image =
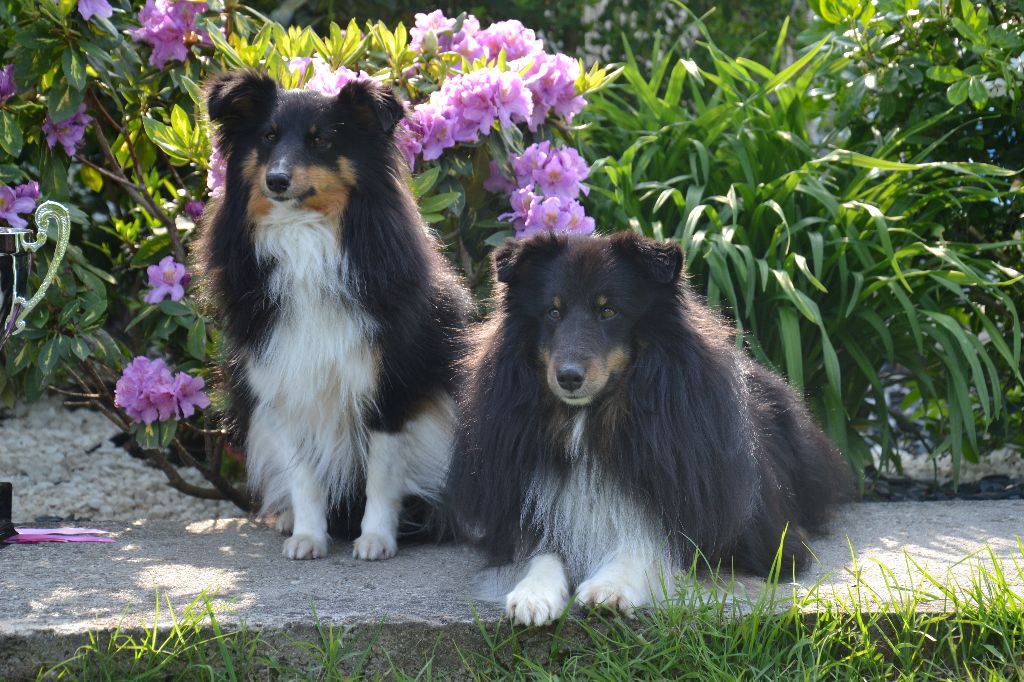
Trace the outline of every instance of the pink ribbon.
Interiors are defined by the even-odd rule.
[[[16,528],[17,534],[3,541],[7,544],[27,544],[45,542],[96,542],[105,543],[114,542],[113,538],[96,536],[109,533],[101,529],[78,528]]]

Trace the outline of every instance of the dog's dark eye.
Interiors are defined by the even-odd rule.
[[[547,315],[554,320],[561,320],[561,312],[558,308],[552,307],[547,311]]]
[[[615,317],[618,313],[617,311],[605,305],[599,312],[600,319],[605,320]]]
[[[277,139],[277,134],[275,131],[271,131],[267,133],[266,132],[265,139],[267,142],[275,142]]]
[[[320,146],[324,144],[326,140],[322,136],[318,134],[319,135],[313,135],[311,139],[312,144],[316,146]]]

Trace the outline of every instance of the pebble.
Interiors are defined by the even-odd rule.
[[[110,442],[119,430],[100,413],[82,409],[72,410],[65,408],[59,399],[48,397],[30,405],[19,404],[15,409],[0,413],[0,480],[13,483],[13,520],[17,523],[44,521],[107,521],[130,522],[151,519],[187,521],[245,516],[244,512],[230,502],[195,498],[171,488],[164,473]],[[203,476],[193,468],[180,468],[181,476],[191,483],[204,483]]]

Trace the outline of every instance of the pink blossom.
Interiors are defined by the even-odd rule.
[[[410,29],[410,48],[417,51],[424,51],[424,40],[430,41],[428,34],[432,35],[436,43],[436,52],[455,52],[472,61],[484,55],[484,50],[475,37],[480,30],[479,21],[472,15],[465,16],[458,31],[455,30],[458,23],[458,19],[446,17],[442,10],[436,10],[428,14],[420,13],[415,14],[415,26]]]
[[[430,101],[416,107],[408,118],[407,129],[422,153],[424,160],[433,160],[439,158],[444,150],[455,145],[452,126],[445,114],[434,102]],[[409,142],[410,149],[414,143]]]
[[[365,71],[356,72],[343,66],[335,70],[331,69],[329,64],[319,57],[314,57],[311,62],[314,73],[306,83],[305,87],[329,96],[336,96],[344,86],[350,82],[360,80],[373,80]]]
[[[144,301],[151,304],[159,303],[169,296],[172,301],[179,301],[184,297],[185,289],[191,279],[184,265],[176,262],[172,256],[166,256],[158,264],[150,265],[147,269],[149,284],[153,288],[144,296]]]
[[[549,140],[529,146],[521,155],[512,157],[511,162],[518,184],[523,185],[529,183],[535,184],[545,195],[575,198],[581,191],[586,195],[590,189],[581,183],[589,173],[589,167],[575,148],[553,148]]]
[[[166,421],[175,418],[187,418],[192,416],[197,408],[207,408],[210,404],[210,398],[204,393],[205,381],[200,377],[193,377],[184,371],[173,375],[162,359],[151,360],[139,355],[124,369],[122,375],[115,385],[115,405],[124,409],[133,421],[150,424],[157,420]]]
[[[115,386],[115,405],[124,409],[129,417],[134,421],[150,424],[157,420],[164,421],[171,419],[178,411],[174,381],[170,371],[161,359],[151,360],[145,357],[138,356],[126,367]]]
[[[206,387],[203,377],[194,377],[185,372],[180,372],[174,376],[173,388],[177,403],[177,418],[190,418],[195,412],[196,408],[207,408],[211,402],[209,396],[202,390]]]
[[[183,209],[185,214],[189,216],[194,222],[199,220],[201,217],[205,208],[205,205],[202,201],[190,200],[185,205]]]
[[[14,189],[5,185],[0,185],[0,222],[14,228],[24,228],[29,224],[20,214],[30,213],[35,208],[35,201],[32,197],[18,194],[22,186]]]
[[[496,60],[500,52],[504,49],[508,61],[543,53],[544,49],[543,42],[536,38],[534,30],[526,28],[519,20],[508,20],[494,23],[474,35],[474,39],[482,46],[489,60]]]
[[[226,172],[226,161],[222,156],[218,147],[213,142],[211,153],[208,162],[207,186],[212,196],[216,198],[221,196],[224,191]]]
[[[40,187],[38,181],[30,181],[14,188],[16,196],[20,198],[26,197],[35,201],[40,197]]]
[[[105,18],[110,18],[113,13],[113,9],[107,0],[78,0],[77,10],[86,21],[90,20],[92,16],[96,15]]]
[[[14,78],[14,64],[8,64],[0,68],[0,104],[4,103],[16,93],[16,84]]]
[[[564,230],[568,223],[569,217],[568,212],[563,209],[562,200],[557,197],[548,197],[538,201],[533,201],[526,216],[522,231],[516,237],[523,238],[542,232],[559,232]]]
[[[489,192],[501,194],[507,194],[512,192],[515,188],[514,183],[503,175],[497,161],[493,160],[489,163],[490,176],[484,181],[483,186]]]
[[[74,156],[80,143],[84,137],[85,131],[92,118],[85,113],[86,106],[83,102],[73,116],[55,123],[48,112],[41,129],[45,136],[48,147],[52,150],[59,142],[63,147],[68,156]]]
[[[206,2],[192,2],[188,0],[147,0],[138,17],[140,28],[129,30],[130,34],[135,41],[144,42],[151,46],[150,64],[160,69],[170,60],[185,61],[190,43],[202,41],[205,37],[198,30],[195,19],[197,14],[206,10]]]
[[[580,67],[577,61],[563,54],[552,54],[540,53],[517,61],[509,67],[520,71],[529,66],[524,77],[526,85],[533,97],[533,109],[529,124],[530,130],[535,131],[552,111],[569,122],[586,105],[586,100],[576,93],[576,81],[580,74]]]

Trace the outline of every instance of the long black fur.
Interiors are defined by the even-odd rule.
[[[273,267],[257,262],[253,239],[254,224],[248,205],[254,179],[248,176],[243,161],[258,148],[270,122],[304,124],[309,111],[327,111],[333,123],[349,132],[334,142],[333,153],[353,163],[356,179],[341,219],[340,240],[357,286],[347,293],[377,323],[374,344],[381,357],[373,414],[367,415],[369,429],[397,432],[425,401],[442,389],[455,392],[455,365],[463,353],[463,332],[472,303],[466,290],[425,226],[408,185],[408,165],[395,143],[395,128],[405,111],[391,90],[374,82],[358,81],[347,84],[335,98],[308,91],[284,91],[267,75],[254,71],[236,71],[215,75],[204,84],[207,113],[227,166],[224,197],[208,207],[197,252],[203,287],[222,324],[231,348],[223,362],[231,399],[231,431],[236,440],[244,442],[255,402],[244,373],[245,358],[259,352],[276,323],[279,304],[268,289]],[[362,499],[351,500],[356,524],[335,520],[345,535],[357,534]]]
[[[492,564],[520,561],[543,549],[526,498],[531,479],[538,475],[564,481],[571,465],[565,436],[575,408],[557,399],[545,383],[538,346],[550,293],[567,282],[586,291],[613,290],[632,325],[628,340],[631,362],[587,408],[587,456],[600,458],[602,471],[664,530],[675,566],[689,567],[697,549],[708,564],[765,575],[770,571],[785,530],[783,560],[801,566],[808,560],[807,536],[824,530],[834,504],[852,495],[851,469],[813,421],[800,399],[783,381],[736,350],[730,329],[697,299],[683,274],[680,247],[624,233],[606,239],[546,235],[504,245],[494,253],[495,291],[493,317],[476,332],[474,347],[467,359],[456,452],[449,477],[448,498],[458,523],[481,544]]]

